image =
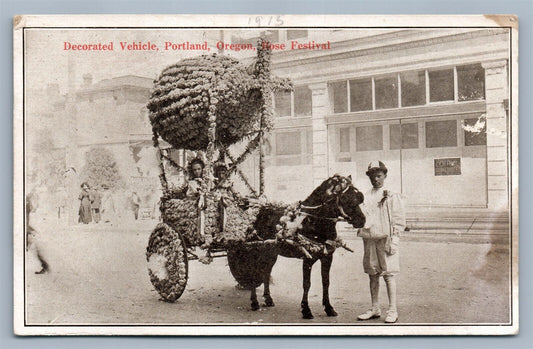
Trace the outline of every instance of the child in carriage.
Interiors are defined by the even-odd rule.
[[[199,158],[195,158],[190,162],[188,166],[189,180],[187,184],[186,197],[196,197],[200,196],[202,189],[205,185],[205,182],[203,178],[203,173],[205,166],[204,162]]]

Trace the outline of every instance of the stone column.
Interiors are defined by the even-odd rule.
[[[496,210],[508,208],[508,151],[507,140],[508,136],[507,127],[507,116],[504,103],[509,98],[508,85],[508,68],[506,60],[493,61],[483,62],[482,65],[485,70],[485,87],[487,130],[487,152],[488,208]]]
[[[312,91],[312,121],[313,143],[313,159],[312,163],[313,167],[313,185],[315,187],[322,183],[328,176],[327,165],[328,167],[328,144],[327,127],[325,117],[328,113],[329,109],[329,102],[327,90],[327,83],[310,84],[309,87]]]

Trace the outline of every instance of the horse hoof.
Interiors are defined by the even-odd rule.
[[[260,309],[260,307],[258,303],[252,303],[251,306],[252,311],[256,311]]]
[[[303,319],[314,319],[314,317],[312,313],[310,312],[302,312],[303,314]]]
[[[337,312],[331,307],[330,308],[326,308],[325,311],[327,315],[327,316],[332,317],[338,316]]]
[[[267,298],[266,297],[264,306],[267,307],[273,307],[275,306],[274,302],[272,298]]]
[[[304,319],[313,319],[314,317],[310,309],[311,308],[305,307],[307,308],[302,308],[302,314]]]

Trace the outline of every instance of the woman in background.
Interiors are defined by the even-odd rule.
[[[89,185],[85,182],[81,184],[81,186],[82,190],[79,196],[80,203],[79,214],[79,223],[82,223],[87,224],[91,222],[91,202],[89,190]]]

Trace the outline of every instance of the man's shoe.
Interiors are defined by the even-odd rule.
[[[387,315],[385,321],[385,323],[395,323],[398,319],[398,315],[397,311],[392,310],[388,310],[390,311],[387,311]]]
[[[371,309],[366,312],[365,313],[358,316],[357,319],[361,321],[368,320],[381,317],[381,313],[380,309]]]

